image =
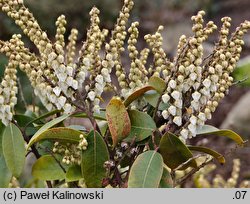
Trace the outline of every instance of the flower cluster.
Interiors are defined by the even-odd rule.
[[[213,52],[207,58],[203,59],[203,48],[202,44],[217,27],[212,21],[208,22],[205,27],[203,17],[205,13],[204,11],[200,11],[197,15],[192,17],[194,24],[192,28],[195,36],[188,38],[185,36],[181,36],[178,47],[177,56],[174,60],[170,78],[165,78],[167,86],[166,90],[162,96],[162,102],[170,105],[167,110],[162,110],[162,115],[164,119],[168,119],[170,123],[175,123],[177,131],[185,139],[196,136],[197,130],[204,125],[206,120],[211,119],[211,115],[215,110],[220,100],[224,97],[232,83],[233,79],[230,75],[234,69],[239,58],[243,43],[242,37],[250,27],[250,22],[246,21],[239,26],[229,39],[229,30],[231,18],[227,17],[221,19],[223,24],[221,28],[219,41],[216,45]]]
[[[6,126],[12,119],[13,106],[16,104],[16,96],[17,89],[15,84],[16,72],[16,67],[19,66],[22,71],[26,73],[34,89],[34,93],[39,97],[41,101],[48,110],[57,109],[63,109],[65,113],[71,113],[77,108],[84,108],[88,104],[92,107],[94,112],[99,112],[100,97],[104,90],[111,82],[110,74],[114,66],[119,64],[119,54],[122,50],[126,34],[126,29],[125,25],[128,20],[129,13],[133,6],[132,0],[126,0],[119,16],[111,37],[110,42],[105,45],[106,54],[102,58],[100,52],[103,44],[108,33],[106,29],[101,30],[99,26],[99,10],[95,7],[90,11],[91,21],[91,25],[87,33],[87,38],[79,52],[78,58],[76,58],[76,43],[78,32],[76,29],[72,29],[68,41],[67,46],[64,37],[66,22],[64,15],[59,16],[56,22],[56,31],[55,42],[51,42],[48,38],[46,32],[42,30],[31,12],[24,6],[23,1],[17,0],[0,0],[0,8],[22,29],[24,34],[28,36],[38,49],[39,55],[34,54],[25,47],[20,35],[14,35],[10,41],[0,41],[0,49],[1,53],[5,53],[10,60],[9,64],[6,69],[4,78],[0,88],[1,119]],[[80,105],[77,102],[76,96],[80,96],[81,101],[83,99],[84,104]],[[89,80],[86,80],[87,76]]]
[[[17,61],[15,60],[15,56],[11,55],[11,59],[5,69],[4,78],[1,83],[0,86],[0,120],[4,123],[2,124],[7,125],[10,120],[11,122],[13,115],[13,109],[17,102],[17,98],[16,95],[18,91],[16,79],[16,69]]]
[[[238,182],[240,170],[240,160],[238,159],[234,159],[233,162],[233,167],[232,172],[230,178],[229,177],[226,181],[220,174],[216,174],[214,178],[213,178],[211,183],[207,178],[210,173],[216,169],[216,167],[214,164],[210,164],[206,166],[199,172],[194,175],[194,179],[196,186],[196,187],[205,188],[211,188],[209,187],[218,188],[234,188],[238,186],[238,187],[243,188],[249,188],[250,184],[249,181],[245,180],[241,181],[240,183]]]
[[[86,150],[88,145],[88,143],[86,139],[83,134],[80,135],[80,139],[79,143],[78,148],[82,150]]]
[[[83,134],[80,134],[79,137],[80,139],[78,144],[65,144],[57,142],[54,143],[54,145],[53,150],[52,148],[53,153],[59,154],[63,156],[62,163],[68,164],[80,164],[81,162],[81,152],[82,150],[86,150],[88,146],[88,143],[86,139]]]
[[[80,164],[81,162],[81,151],[87,149],[88,143],[86,139],[82,133],[79,137],[80,139],[78,144],[65,144],[57,142],[54,143],[54,145],[53,150],[52,148],[53,153],[58,154],[63,156],[62,161],[62,163],[64,163],[68,165],[71,164]]]

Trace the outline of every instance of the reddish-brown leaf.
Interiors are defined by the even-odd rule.
[[[116,98],[112,98],[106,108],[106,116],[108,123],[109,128],[112,138],[113,142],[113,146],[116,146],[118,142],[125,138],[129,135],[131,129],[131,125],[128,113],[125,106],[121,100],[122,99]]]

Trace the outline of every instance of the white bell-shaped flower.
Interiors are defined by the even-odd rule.
[[[182,117],[178,116],[176,116],[173,118],[173,122],[178,126],[181,126],[182,124]]]
[[[94,91],[90,91],[88,94],[88,98],[92,101],[94,101],[96,94]]]
[[[162,113],[163,118],[166,119],[169,117],[169,112],[167,110],[163,110]]]
[[[168,103],[169,99],[170,101],[170,96],[166,93],[162,95],[162,100],[164,103]]]
[[[193,100],[196,102],[198,102],[201,96],[201,95],[202,94],[197,91],[195,91],[192,95]]]
[[[169,113],[174,116],[176,115],[176,107],[172,105],[168,108]]]

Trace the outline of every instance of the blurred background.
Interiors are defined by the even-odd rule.
[[[243,20],[250,20],[250,0],[188,0],[184,1],[178,0],[135,0],[135,6],[132,13],[131,21],[139,20],[140,24],[140,38],[138,46],[140,49],[146,45],[142,37],[148,33],[153,33],[160,24],[166,26],[163,33],[164,39],[164,48],[171,59],[175,54],[176,47],[179,37],[183,34],[192,35],[190,17],[195,14],[200,10],[206,10],[206,20],[213,20],[219,26],[221,25],[220,20],[222,16],[229,16],[233,19],[232,24],[232,32]],[[122,5],[122,0],[37,0],[24,0],[27,7],[31,10],[38,21],[42,29],[46,30],[52,40],[55,35],[55,22],[57,17],[61,14],[65,15],[68,23],[66,37],[68,36],[71,28],[77,28],[79,31],[79,38],[78,43],[85,39],[86,30],[89,24],[89,11],[93,6],[97,6],[101,11],[100,17],[102,26],[111,30]],[[250,45],[250,32],[245,38],[245,44],[240,63],[234,74],[236,81],[242,81],[231,88],[228,96],[226,96],[213,116],[213,119],[207,123],[220,128],[226,128],[234,130],[246,139],[250,139],[250,78]],[[230,175],[232,167],[231,158],[240,158],[242,165],[240,179],[250,179],[250,154],[249,141],[247,148],[240,148],[230,152],[230,148],[234,148],[233,144],[225,138],[211,137],[203,142],[208,146],[212,147],[220,152],[226,153],[228,162],[222,167],[218,166],[216,170],[213,174],[220,173],[226,178]],[[14,23],[12,19],[8,18],[2,11],[0,14],[0,40],[8,40],[15,33],[23,33]],[[24,96],[26,103],[31,104],[33,99],[29,83],[25,75],[19,72]],[[219,33],[215,32],[204,45],[206,52],[211,51]],[[0,79],[2,76],[7,59],[0,54]],[[33,50],[34,46],[28,39],[24,37],[25,44]],[[22,100],[20,100],[18,106],[21,111],[24,107]]]

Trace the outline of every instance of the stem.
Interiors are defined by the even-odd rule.
[[[49,188],[53,188],[51,181],[46,181],[47,187]]]
[[[27,111],[28,107],[27,103],[24,97],[22,86],[19,78],[18,77],[17,81],[19,89],[21,100],[23,103]],[[35,112],[34,110],[33,112]]]
[[[65,169],[60,162],[55,156],[53,152],[51,151],[46,147],[45,149],[49,154],[50,152],[50,154],[55,160],[63,171],[65,174],[66,172],[66,170]]]
[[[120,188],[123,184],[123,181],[121,177],[120,173],[117,167],[117,165],[114,170],[114,173],[115,179],[118,183],[118,184]]]
[[[86,107],[85,112],[87,115],[94,129],[95,130],[101,135],[102,135],[101,131],[94,117],[92,112],[87,108]]]
[[[173,186],[176,187],[177,185],[181,185],[182,184],[194,174],[200,170],[200,169],[204,167],[210,163],[214,162],[213,161],[213,159],[208,160],[208,156],[205,161],[199,166],[197,168],[193,169],[187,174],[178,180],[177,180]]]
[[[155,142],[155,131],[152,132],[152,137],[151,137],[153,145],[155,150],[159,148],[158,147]]]
[[[244,78],[233,83],[232,85],[237,85],[242,83],[248,80],[250,78],[248,76]]]
[[[181,164],[172,171],[176,171],[179,170],[195,159],[199,158],[200,157],[205,156],[205,153],[204,155],[200,154],[197,155],[193,157],[188,159],[188,160]]]
[[[175,171],[172,171],[171,169],[170,175],[172,179],[173,183],[173,187],[177,186],[176,185],[176,175]]]

